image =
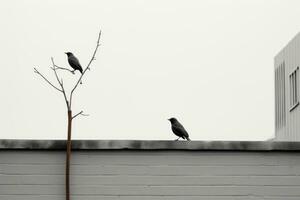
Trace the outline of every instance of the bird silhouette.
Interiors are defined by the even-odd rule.
[[[171,122],[171,128],[174,134],[179,137],[175,141],[179,140],[179,138],[182,138],[187,140],[190,141],[189,135],[181,123],[175,118],[169,118],[171,119],[167,119]]]
[[[69,52],[65,52],[65,55],[66,53],[68,57],[68,61],[69,65],[74,69],[73,73],[74,72],[77,70],[79,70],[82,75],[83,71],[83,70],[81,65],[79,61],[73,54],[74,53]]]

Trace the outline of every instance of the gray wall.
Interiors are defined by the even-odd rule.
[[[294,72],[300,65],[300,32],[274,57],[275,79],[275,132],[276,140],[285,141],[300,141],[300,104],[293,109],[290,102],[291,100],[290,81],[289,77],[293,71]],[[300,97],[300,89],[299,80],[297,82],[297,92],[298,100]],[[299,79],[299,73],[297,78]]]
[[[256,200],[260,199],[269,200],[300,200],[300,152],[272,151],[251,152],[247,151],[212,151],[156,150],[152,151],[140,150],[81,150],[72,152],[71,192],[74,200],[165,200]],[[64,151],[36,150],[0,150],[0,200],[64,200],[64,165],[65,155]]]

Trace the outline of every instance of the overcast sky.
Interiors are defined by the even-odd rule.
[[[62,95],[46,84],[40,77],[33,73],[33,66],[37,68],[54,82],[50,59],[52,55],[57,65],[69,67],[64,52],[71,51],[78,57],[82,65],[86,66],[95,47],[98,31],[102,30],[101,46],[96,59],[74,96],[74,113],[83,110],[91,116],[74,119],[73,139],[129,139],[172,140],[177,138],[171,132],[168,118],[177,117],[190,134],[191,140],[265,140],[274,136],[274,78],[273,61],[274,57],[300,29],[300,1],[272,0],[221,0],[217,1],[179,0],[125,0],[70,1],[54,0],[1,1],[0,14],[1,35],[0,39],[1,67],[0,89],[1,93],[0,139],[66,139],[66,108]],[[60,74],[69,87],[78,76],[65,72]]]

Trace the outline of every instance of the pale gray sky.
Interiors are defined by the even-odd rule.
[[[32,71],[35,66],[53,80],[50,58],[52,55],[58,65],[68,67],[65,51],[72,51],[80,60],[82,65],[86,65],[93,51],[99,29],[102,28],[101,46],[91,70],[87,73],[82,86],[76,91],[74,113],[83,110],[91,115],[74,120],[73,139],[149,139],[160,140],[177,139],[170,131],[170,125],[166,118],[176,117],[181,121],[188,131],[192,140],[263,140],[271,138],[274,132],[274,81],[273,58],[300,29],[300,0],[220,0],[216,1],[152,0],[143,1],[131,0],[64,1],[58,0],[27,0],[21,1],[7,0],[1,1],[0,14],[1,35],[0,39],[1,69],[0,89],[1,93],[0,139],[66,139],[66,112],[65,103],[61,94],[51,88]],[[61,73],[65,78],[66,84],[77,78],[68,73]]]

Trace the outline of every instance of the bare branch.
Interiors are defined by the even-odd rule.
[[[65,70],[71,72],[73,74],[75,74],[75,70],[71,70],[67,68],[60,67],[57,65],[53,63],[55,62],[52,62],[53,66],[52,70],[53,68],[53,70],[56,69]],[[51,59],[53,59],[52,57]]]
[[[60,67],[56,65],[55,66],[56,69],[65,70],[71,72],[73,74],[75,74],[75,70],[71,70],[67,68]]]
[[[54,62],[53,56],[52,58],[51,56],[51,61],[53,66],[52,69],[54,72],[56,78],[59,84],[61,85],[61,83],[57,74],[56,69]]]
[[[54,62],[54,60],[52,56],[51,59],[53,66],[52,68],[54,72],[56,78],[58,82],[61,87],[61,91],[63,94],[68,110],[71,110],[71,108],[68,101],[64,87],[63,83],[63,79],[59,80],[59,79],[56,69],[58,68],[55,68],[56,66]]]
[[[101,29],[98,35],[97,44],[92,57],[90,61],[87,66],[87,69],[91,70],[89,69],[91,68],[89,68],[92,62],[92,61],[96,60],[95,56],[99,46],[100,46],[100,41],[101,33]]]
[[[64,97],[68,110],[71,110],[71,108],[68,101],[64,87],[62,78],[61,81],[61,86],[63,93]]]
[[[84,114],[83,111],[80,111],[80,112],[73,116],[72,119],[73,119],[78,116],[80,115],[85,116],[90,116],[88,114]]]
[[[41,76],[45,81],[55,89],[61,92],[62,92],[64,91],[60,89],[53,84],[42,74],[35,68],[34,67],[34,72]]]
[[[91,59],[90,60],[87,66],[83,72],[82,73],[80,77],[74,87],[71,91],[70,96],[70,101],[69,99],[70,104],[70,108],[72,104],[73,91],[74,92],[80,82],[81,82],[82,78],[87,70],[90,69],[90,66],[92,62],[93,61],[95,60],[95,56],[97,52],[98,48],[100,45],[101,31],[100,29],[100,32],[99,32],[97,41],[96,46]]]

